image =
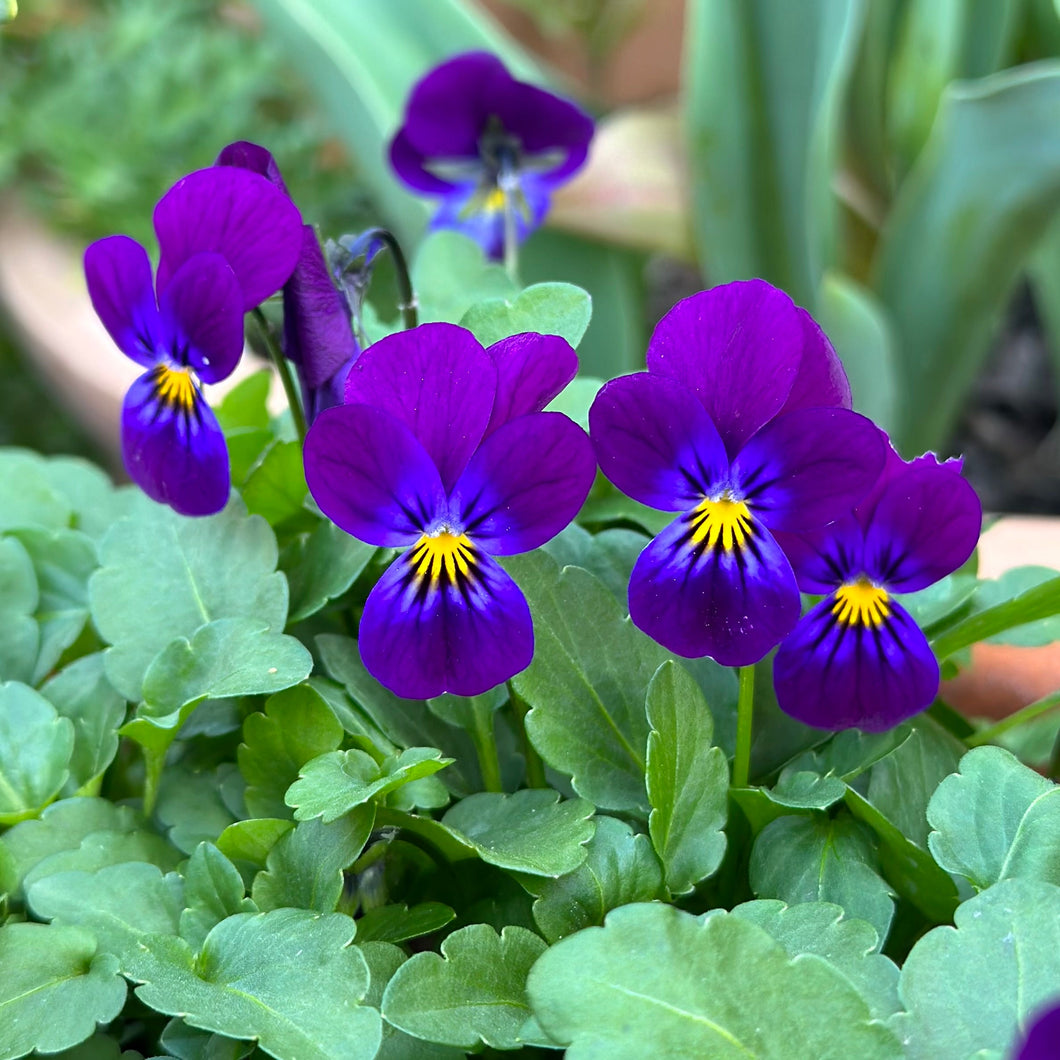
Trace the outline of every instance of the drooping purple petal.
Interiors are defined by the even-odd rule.
[[[1038,1009],[1013,1060],[1055,1060],[1060,1052],[1060,1000],[1054,1000],[1051,1006]]]
[[[146,367],[154,364],[159,358],[159,318],[152,281],[151,267],[146,250],[138,243],[127,236],[115,235],[94,242],[85,250],[84,267],[89,295],[96,313],[119,349],[132,360]]]
[[[892,599],[887,601],[889,611],[883,622],[841,622],[836,616],[837,597],[832,594],[810,611],[782,643],[774,659],[774,682],[778,703],[785,713],[810,726],[831,730],[856,727],[871,732],[884,731],[927,708],[939,691],[939,668],[924,635],[908,613]]]
[[[880,430],[864,416],[844,409],[801,409],[776,418],[755,434],[734,459],[732,473],[740,494],[751,504],[757,516],[772,529],[795,531],[821,526],[852,510],[872,487],[882,469],[887,449]]]
[[[216,158],[215,166],[232,166],[253,171],[266,178],[284,194],[288,194],[286,186],[279,168],[272,154],[266,148],[248,141],[238,141],[225,146]]]
[[[295,268],[302,248],[302,222],[298,211],[287,195],[257,173],[234,166],[216,166],[191,173],[176,183],[161,199],[154,210],[154,224],[161,250],[156,286],[160,294],[179,267],[192,255],[202,252],[215,252],[224,256],[235,273],[243,293],[243,307],[247,312],[281,288]]]
[[[174,347],[168,351],[174,360],[193,367],[203,383],[214,383],[226,378],[235,368],[242,354],[244,338],[243,325],[242,292],[234,273],[222,256],[214,253],[203,253],[191,256],[175,273],[159,299],[159,313],[165,333]]]
[[[181,514],[192,516],[209,515],[221,510],[227,502],[230,489],[228,456],[223,432],[187,370],[174,370],[160,364],[136,380],[125,397],[122,418],[122,450],[125,466],[132,480],[152,499],[168,505]]]
[[[875,507],[865,537],[865,557],[868,574],[898,592],[911,592],[927,587],[958,568],[970,556],[978,541],[982,518],[981,503],[973,488],[961,475],[959,462],[939,463],[932,456],[916,460],[892,475]]]
[[[472,546],[462,557],[470,573],[449,578],[443,566],[441,576],[432,584],[428,555],[428,570],[421,575],[423,545],[399,556],[368,595],[359,631],[359,644],[364,664],[377,680],[399,696],[417,699],[431,698],[446,692],[469,696],[479,694],[505,681],[529,665],[533,654],[533,629],[529,606],[511,577],[492,559]]]
[[[486,349],[497,370],[497,391],[486,436],[507,422],[527,413],[540,411],[567,386],[577,373],[578,359],[573,347],[560,336],[522,333],[501,340]]]
[[[346,402],[373,405],[406,422],[437,466],[447,491],[455,483],[482,438],[490,418],[497,386],[494,363],[469,331],[447,323],[430,323],[386,337],[364,350],[347,377]]]
[[[664,511],[687,510],[719,483],[728,482],[728,461],[721,439],[703,406],[689,390],[675,381],[643,372],[611,380],[600,390],[589,412],[590,436],[602,471],[620,490],[644,504]]]
[[[326,516],[349,534],[377,546],[398,547],[411,544],[438,515],[446,510],[445,495],[437,470],[426,451],[405,424],[384,410],[363,405],[343,405],[324,410],[316,419],[305,437],[304,458],[306,480],[312,495]]]
[[[498,555],[509,555],[531,550],[550,540],[574,518],[587,497],[595,476],[596,461],[589,441],[583,430],[561,413],[532,413],[509,422],[492,434],[475,452],[450,497],[451,508],[465,533],[487,552]]]
[[[730,283],[692,296],[676,304],[658,324],[649,343],[646,362],[650,373],[678,380],[698,397],[714,422],[730,456],[734,456],[752,434],[780,412],[788,398],[800,369],[804,341],[803,324],[790,297],[760,279]]]
[[[839,357],[821,328],[805,309],[796,307],[803,331],[803,344],[798,373],[787,399],[781,411],[788,412],[803,408],[822,407],[852,408],[852,397],[849,382]]]
[[[722,665],[741,666],[758,662],[793,628],[799,616],[800,600],[792,569],[777,543],[762,525],[752,519],[749,536],[742,546],[697,548],[689,542],[691,529],[687,512],[658,535],[642,552],[632,572],[629,589],[630,617],[639,628],[674,653],[687,657],[711,656]]]

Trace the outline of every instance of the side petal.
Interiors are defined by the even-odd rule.
[[[307,485],[324,514],[346,532],[372,545],[398,547],[412,544],[445,507],[445,495],[438,472],[424,448],[404,424],[384,410],[363,405],[341,405],[322,410],[307,433],[303,454]]]
[[[124,464],[132,480],[150,497],[184,515],[195,516],[209,515],[221,510],[228,501],[230,488],[228,455],[224,435],[213,413],[187,373],[173,373],[161,365],[135,381],[125,397],[122,418],[122,449]],[[171,385],[175,374],[177,386]]]
[[[469,696],[480,694],[512,677],[529,665],[533,655],[533,628],[529,608],[521,592],[506,572],[493,559],[474,548],[468,576],[458,573],[453,581],[444,576],[433,583],[429,574],[420,575],[417,548],[398,557],[368,595],[359,629],[359,644],[364,664],[377,680],[399,696],[417,699],[431,698],[446,692]]]
[[[758,662],[793,628],[799,616],[800,599],[793,572],[781,549],[762,525],[753,520],[746,541],[733,547],[695,545],[689,513],[678,518],[642,551],[633,570],[629,588],[630,617],[639,628],[675,654],[692,658],[708,655],[724,666],[742,666]]]
[[[144,247],[127,236],[115,235],[98,240],[87,247],[83,258],[88,291],[95,311],[116,345],[126,356],[147,368],[159,359],[160,329],[149,258]]]
[[[783,413],[811,407],[833,407],[850,409],[852,405],[851,389],[842,363],[824,332],[805,309],[796,307],[803,333],[802,354],[794,383],[781,411]]]
[[[159,299],[159,311],[166,333],[172,336],[178,348],[172,350],[175,361],[192,366],[201,380],[206,383],[218,382],[232,373],[241,357],[244,343],[242,293],[234,273],[222,256],[214,253],[204,253],[191,256],[175,273]]]
[[[406,423],[432,458],[448,490],[456,482],[482,438],[490,418],[497,386],[494,363],[468,330],[446,323],[430,323],[383,338],[364,351],[347,376],[346,402],[377,406]]]
[[[225,146],[219,154],[215,162],[216,166],[232,166],[253,171],[264,177],[284,194],[288,194],[286,186],[279,168],[272,154],[265,148],[249,141],[238,141]]]
[[[778,703],[784,712],[810,726],[831,730],[857,728],[873,732],[885,731],[927,708],[939,691],[939,667],[923,633],[906,611],[891,599],[889,615],[879,624],[841,622],[836,615],[837,601],[833,594],[812,609],[781,645],[774,659],[774,682]]]
[[[551,539],[577,515],[595,479],[596,462],[590,442],[583,430],[561,413],[531,413],[503,425],[478,448],[456,485],[449,503],[464,532],[493,555],[510,555],[535,549]]]
[[[751,435],[780,412],[793,388],[802,358],[803,330],[796,306],[786,294],[761,280],[732,282],[692,296],[677,303],[657,325],[647,348],[647,368],[653,374],[673,378],[687,387],[701,401],[719,431],[730,456],[735,455]]]
[[[868,418],[845,409],[802,409],[776,418],[754,435],[735,458],[732,470],[734,485],[759,518],[772,529],[798,531],[822,526],[851,511],[874,485],[886,457],[886,445],[879,429]]]
[[[865,572],[864,553],[864,531],[854,515],[848,513],[826,526],[798,534],[774,530],[774,536],[791,564],[801,592],[825,595],[844,582],[856,578]]]
[[[433,195],[445,195],[454,187],[453,183],[440,177],[428,169],[426,156],[410,142],[404,129],[400,129],[391,141],[389,151],[389,158],[391,166],[401,181],[414,190]]]
[[[526,413],[542,411],[575,377],[578,367],[577,355],[569,342],[559,336],[523,333],[505,338],[487,348],[486,352],[491,358],[497,371],[497,391],[486,435],[511,420]]]
[[[219,252],[233,269],[243,293],[243,309],[249,311],[282,287],[296,266],[302,247],[302,224],[300,214],[289,198],[266,178],[248,169],[225,165],[196,171],[179,180],[156,205],[153,220],[161,251],[157,285],[160,294],[182,263],[197,252]]]
[[[688,510],[717,484],[727,482],[729,469],[724,446],[712,421],[693,393],[676,381],[643,372],[614,379],[600,389],[589,412],[590,436],[602,471],[616,487],[640,502],[663,511]]]

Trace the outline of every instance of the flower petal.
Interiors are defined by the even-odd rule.
[[[851,389],[842,363],[824,332],[805,309],[796,307],[803,333],[803,345],[798,374],[781,412],[790,412],[801,408],[820,407],[836,407],[850,409],[852,405]]]
[[[125,466],[131,478],[152,499],[170,506],[180,514],[195,516],[214,514],[227,504],[230,489],[228,456],[224,436],[216,418],[186,371],[173,372],[163,364],[136,379],[125,398],[122,419],[122,449]]]
[[[429,575],[419,575],[415,548],[398,557],[368,595],[360,625],[359,644],[365,666],[385,687],[405,698],[426,699],[448,692],[468,696],[480,694],[512,677],[530,664],[533,653],[533,628],[528,604],[513,580],[492,558],[472,547],[473,563],[469,576],[458,573],[452,581],[444,574],[433,584]]]
[[[342,405],[322,410],[307,434],[304,450],[305,479],[314,498],[325,515],[346,532],[372,545],[391,547],[411,545],[439,513],[446,511],[445,494],[435,465],[408,427],[385,410],[363,405]]]
[[[741,666],[759,662],[794,626],[800,614],[800,599],[792,570],[779,546],[761,524],[752,519],[749,536],[743,545],[704,547],[691,544],[690,513],[684,514],[658,535],[640,554],[631,576],[629,591],[630,617],[638,627],[674,653],[687,657],[711,656],[722,665]]]
[[[800,368],[804,343],[803,326],[796,307],[788,296],[760,279],[729,283],[679,301],[658,324],[649,343],[646,362],[650,373],[679,380],[701,400],[722,438],[730,456],[734,456],[751,435],[780,412],[791,392]]]
[[[89,295],[96,313],[119,349],[132,360],[146,367],[154,364],[160,357],[160,324],[153,286],[151,268],[147,253],[143,246],[125,235],[114,235],[94,242],[85,250],[84,267]]]
[[[490,420],[486,432],[487,436],[505,423],[527,413],[542,411],[575,377],[578,367],[577,355],[569,342],[558,336],[523,332],[498,341],[486,349],[497,370],[497,391]]]
[[[400,129],[391,142],[389,152],[390,163],[400,180],[412,189],[429,194],[445,195],[454,187],[454,183],[435,174],[427,167],[427,156],[412,144],[404,129]]]
[[[154,224],[162,253],[156,281],[160,294],[180,266],[193,254],[209,251],[221,254],[233,269],[242,290],[244,310],[249,311],[281,288],[295,268],[302,248],[302,222],[298,211],[289,198],[266,178],[250,170],[226,165],[196,171],[178,181],[161,199],[154,210]]]
[[[800,590],[807,593],[822,594],[830,592],[845,581],[853,579],[865,573],[863,528],[853,514],[848,514],[825,526],[800,534],[774,531],[775,538],[785,553],[795,572]]]
[[[613,379],[600,389],[589,413],[590,435],[602,472],[623,492],[646,505],[663,510],[688,510],[718,483],[728,481],[728,460],[720,437],[704,408],[692,392],[676,381],[645,372]]]
[[[432,458],[448,491],[456,481],[482,438],[490,417],[497,387],[494,363],[470,331],[447,323],[430,323],[385,337],[364,351],[351,370],[346,384],[346,402],[374,405],[406,423]]]
[[[216,166],[232,166],[253,171],[266,178],[277,188],[285,194],[288,193],[279,168],[272,154],[266,148],[248,141],[239,141],[230,144],[223,148],[215,162]]]
[[[740,495],[752,506],[755,514],[772,529],[798,531],[824,525],[851,511],[871,489],[885,463],[886,445],[882,433],[868,418],[844,409],[813,408],[800,410],[777,417],[754,435],[735,458],[731,474]]]
[[[782,643],[774,659],[774,682],[778,703],[787,714],[810,726],[832,730],[856,727],[871,732],[884,731],[927,708],[939,691],[939,666],[922,631],[900,605],[890,599],[888,616],[879,624],[839,621],[835,612],[837,598],[832,594],[810,611]]]
[[[532,550],[550,540],[577,515],[595,479],[596,462],[590,442],[583,430],[561,413],[530,413],[504,425],[479,446],[456,485],[449,502],[464,532],[493,555],[509,555]]]
[[[213,253],[204,253],[191,256],[175,273],[159,299],[159,312],[165,332],[172,337],[179,349],[174,350],[181,363],[191,365],[204,383],[214,383],[226,378],[235,368],[242,354],[244,344],[242,294],[234,273],[223,256]]]

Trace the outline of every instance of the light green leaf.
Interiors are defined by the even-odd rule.
[[[491,298],[505,299],[517,295],[518,289],[502,266],[486,259],[480,246],[464,234],[453,231],[439,230],[428,234],[419,246],[412,265],[412,280],[420,302],[419,321],[424,322],[443,321],[458,324],[474,303]]]
[[[321,610],[327,602],[339,596],[349,588],[376,554],[377,549],[355,539],[329,521],[323,521],[312,532],[299,536],[286,547],[280,556],[280,566],[287,576],[290,592],[290,605],[289,624],[301,621]]]
[[[250,514],[262,516],[273,528],[296,518],[313,519],[304,506],[308,493],[303,466],[301,441],[276,441],[250,472],[240,492]]]
[[[183,763],[165,768],[161,779],[155,813],[160,824],[166,829],[169,840],[178,849],[187,854],[193,853],[203,841],[213,842],[235,819],[237,815],[225,799],[226,787],[232,784],[241,785],[241,778],[232,763],[223,763],[214,770],[196,771]]]
[[[471,1050],[483,1044],[497,1049],[518,1049],[522,1044],[549,1043],[529,1021],[531,1016],[525,988],[527,974],[537,958],[546,950],[546,944],[529,930],[513,926],[505,927],[499,936],[489,925],[475,924],[456,931],[443,941],[440,954],[418,953],[399,967],[387,985],[381,1008],[386,1021],[414,1037]]]
[[[815,954],[792,957],[761,928],[736,915],[720,912],[702,921],[669,905],[631,904],[610,912],[603,927],[588,928],[553,945],[536,963],[526,984],[533,1010],[544,1030],[560,1044],[569,1045],[568,1060],[607,1056],[611,1060],[642,1060],[644,1056],[755,1058],[759,1060],[789,1060],[793,1057],[897,1058],[902,1055],[898,1042],[881,1024],[872,1022],[871,1008],[844,974]],[[768,999],[768,1004],[748,1004],[748,985],[752,982],[758,999]],[[644,939],[652,939],[651,960],[644,960]]]
[[[49,480],[46,464],[37,454],[15,449],[4,449],[0,454],[0,532],[27,527],[41,527],[47,529],[58,529],[70,526],[72,509],[69,503]]]
[[[920,627],[925,630],[956,616],[970,599],[977,595],[978,587],[985,583],[977,580],[974,574],[959,571],[922,590],[907,594],[894,594],[895,599],[906,609]]]
[[[463,316],[459,324],[470,330],[483,345],[487,346],[512,335],[529,332],[560,336],[577,348],[588,327],[592,316],[592,300],[586,291],[570,283],[539,283],[528,287],[511,299],[497,298],[475,303]]]
[[[264,867],[269,853],[281,837],[293,828],[293,821],[287,819],[258,818],[235,822],[227,827],[217,839],[218,849],[233,861],[241,861],[256,866]]]
[[[251,900],[245,897],[245,889],[238,871],[219,849],[206,841],[195,849],[184,870],[184,909],[180,916],[179,933],[197,952],[211,929],[230,915],[248,912],[257,912],[257,908]]]
[[[12,537],[0,538],[0,679],[32,683],[40,646],[40,631],[34,616],[37,611],[40,597],[35,570],[29,554],[20,541]]]
[[[595,377],[580,375],[570,382],[565,389],[548,404],[545,411],[557,411],[566,415],[584,429],[588,431],[588,412],[605,380]]]
[[[1058,571],[1046,567],[1036,566],[1022,566],[1005,571],[996,580],[987,579],[978,582],[973,603],[974,611],[985,610],[1020,596],[1028,590],[1044,584],[1058,577]],[[990,642],[1028,647],[1044,646],[1060,639],[1060,614],[1020,626],[989,638]]]

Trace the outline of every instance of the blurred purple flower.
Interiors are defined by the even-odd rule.
[[[656,327],[647,352],[648,372],[618,378],[603,386],[590,412],[591,437],[603,472],[623,492],[652,508],[683,513],[643,549],[632,573],[629,590],[630,615],[636,625],[674,653],[688,657],[711,656],[724,665],[742,666],[758,661],[792,629],[799,617],[800,597],[792,569],[772,531],[808,529],[838,518],[865,495],[882,467],[885,446],[879,431],[866,418],[849,411],[850,391],[838,358],[811,316],[766,282],[754,280],[717,287],[679,302]]]
[[[415,190],[441,199],[431,227],[457,229],[478,242],[489,257],[500,260],[504,252],[506,210],[512,213],[519,242],[540,225],[547,211],[552,190],[570,178],[585,162],[594,128],[592,119],[572,103],[512,77],[499,59],[487,53],[474,52],[455,57],[434,68],[412,88],[404,121],[390,145],[390,162],[402,181]]]
[[[346,404],[323,411],[306,436],[305,477],[321,510],[345,531],[373,545],[404,548],[369,594],[360,624],[359,645],[365,666],[380,682],[402,697],[429,698],[447,691],[474,696],[506,680],[527,666],[533,655],[533,629],[526,598],[493,557],[529,551],[551,539],[575,517],[594,479],[595,461],[586,434],[562,414],[541,411],[577,372],[575,351],[561,337],[519,334],[484,349],[468,331],[450,324],[434,323],[389,336],[369,347],[355,363],[347,381]]]
[[[779,647],[774,663],[774,680],[778,703],[785,712],[810,726],[833,730],[853,727],[882,732],[930,706],[939,688],[939,666],[923,632],[891,594],[922,590],[960,567],[976,547],[981,525],[981,504],[973,489],[961,476],[961,461],[939,462],[931,453],[906,463],[891,449],[878,481],[853,512],[822,529],[781,538],[803,591],[829,595],[806,615]]]
[[[1014,1055],[1013,1060],[1056,1060],[1060,1055],[1060,1002],[1054,1002],[1052,1006],[1038,1011],[1026,1034],[1018,1051]]]
[[[210,169],[193,172],[176,183],[157,204],[153,219],[162,254],[154,284],[146,250],[132,239],[118,234],[95,242],[85,251],[85,274],[93,307],[121,352],[149,370],[134,383],[125,398],[122,421],[122,455],[130,477],[151,497],[186,515],[208,515],[223,508],[229,495],[228,457],[223,433],[202,395],[199,383],[218,383],[234,370],[243,349],[243,315],[283,285],[295,265],[301,237],[301,217],[288,199],[260,177],[247,171]]]

